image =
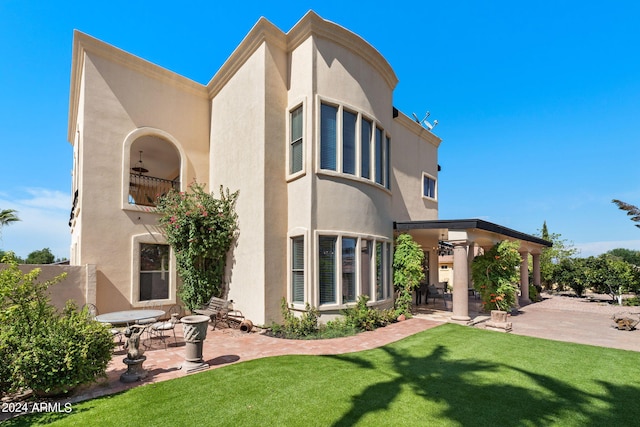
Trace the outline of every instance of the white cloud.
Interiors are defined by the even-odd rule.
[[[69,194],[59,191],[40,188],[23,189],[20,194],[0,193],[0,210],[11,209],[18,211],[17,215],[21,221],[12,223],[0,229],[0,248],[6,251],[12,250],[20,257],[26,257],[30,252],[48,247],[57,258],[69,258],[70,234],[68,224],[71,202],[71,198]]]
[[[617,248],[622,248],[634,250],[640,250],[640,240],[626,240],[624,241],[606,241],[596,242],[576,243],[574,246],[580,251],[578,255],[581,257],[597,256],[601,254]]]

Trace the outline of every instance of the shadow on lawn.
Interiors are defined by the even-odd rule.
[[[426,405],[407,406],[406,411],[425,411],[424,418],[448,419],[463,425],[549,425],[570,421],[578,425],[629,425],[637,422],[638,413],[633,403],[640,394],[640,387],[622,386],[594,380],[604,391],[600,394],[592,394],[549,376],[500,363],[472,360],[447,360],[448,349],[439,345],[427,357],[415,357],[402,354],[392,347],[381,348],[392,357],[395,372],[389,372],[390,380],[371,385],[358,395],[352,397],[352,407],[333,426],[352,426],[367,414],[388,409],[399,394],[408,387],[417,395],[444,408],[440,414]],[[500,383],[488,384],[486,373],[500,375],[509,371],[516,376],[521,375],[533,381],[537,387]],[[370,361],[353,355],[336,355],[331,357],[350,362],[367,369],[376,369]]]

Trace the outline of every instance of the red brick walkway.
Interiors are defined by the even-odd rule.
[[[217,329],[213,331],[209,328],[203,351],[204,360],[212,369],[243,361],[272,356],[293,354],[308,355],[323,355],[348,353],[376,348],[397,341],[406,337],[441,324],[439,321],[416,318],[397,323],[373,331],[361,333],[356,336],[323,340],[288,340],[269,337],[258,332],[243,333],[235,329]],[[174,343],[173,334],[167,340],[168,345],[166,349],[160,339],[153,339],[145,353],[147,358],[143,366],[148,372],[148,377],[138,382],[126,384],[119,381],[120,375],[127,370],[123,360],[126,352],[121,348],[115,352],[114,356],[107,369],[108,379],[75,392],[68,401],[76,402],[114,393],[138,386],[167,380],[187,375],[180,367],[185,357],[185,346],[182,335],[182,326],[176,326],[177,347]]]

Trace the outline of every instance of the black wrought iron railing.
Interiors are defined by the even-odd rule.
[[[130,176],[129,201],[130,204],[145,206],[156,206],[156,202],[157,198],[168,193],[171,189],[180,190],[180,182],[177,180],[170,180],[133,173],[131,173]]]

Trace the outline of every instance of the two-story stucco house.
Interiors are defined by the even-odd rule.
[[[388,62],[374,48],[357,35],[309,11],[287,34],[261,18],[207,85],[200,84],[81,33],[74,34],[68,137],[74,148],[73,190],[74,200],[71,217],[71,264],[95,266],[95,302],[102,312],[142,306],[150,302],[166,305],[175,303],[178,281],[172,252],[157,227],[154,196],[173,188],[184,190],[194,179],[215,191],[222,185],[240,193],[237,205],[240,233],[229,263],[226,295],[255,324],[267,323],[280,318],[280,301],[284,297],[301,310],[307,301],[326,315],[333,315],[365,293],[374,306],[389,307],[393,303],[391,259],[395,224],[438,220],[438,137],[393,107],[392,97],[397,78]],[[438,282],[437,247],[446,230],[433,228],[416,234],[428,255],[430,283]]]

